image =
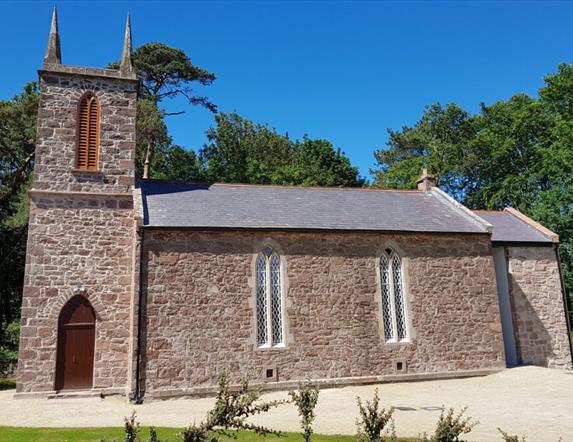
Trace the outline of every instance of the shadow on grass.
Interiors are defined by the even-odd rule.
[[[0,378],[0,391],[4,390],[15,389],[16,387],[16,379],[14,378]]]

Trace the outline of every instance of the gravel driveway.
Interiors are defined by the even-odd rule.
[[[432,433],[442,405],[459,409],[468,405],[467,414],[481,422],[468,436],[471,441],[501,441],[497,428],[526,436],[529,442],[557,442],[561,436],[563,442],[573,441],[573,372],[533,367],[520,367],[484,377],[361,386],[321,390],[316,415],[315,431],[319,433],[342,434],[354,434],[357,414],[356,397],[371,399],[375,388],[379,389],[383,406],[395,406],[396,430],[399,436],[416,436],[423,432]],[[13,391],[0,391],[0,426],[94,427],[99,426],[121,426],[125,416],[135,409],[142,425],[181,427],[201,420],[212,404],[214,399],[179,399],[150,402],[135,406],[118,397],[79,399],[66,399],[46,400],[34,399],[12,400]],[[299,418],[293,405],[284,405],[262,416],[257,417],[256,421],[284,431],[297,431]],[[286,398],[286,392],[265,393],[265,399]]]

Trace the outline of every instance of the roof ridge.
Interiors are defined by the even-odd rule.
[[[479,213],[498,214],[504,214],[504,211],[491,210],[479,209],[470,209],[471,211],[475,213]]]
[[[291,185],[264,184],[244,183],[209,182],[203,181],[182,181],[155,179],[141,179],[140,182],[151,182],[181,185],[187,185],[191,184],[226,187],[247,187],[270,188],[294,189],[307,190],[349,191],[376,192],[399,192],[420,194],[422,191],[415,189],[384,189],[368,187],[347,187],[325,186],[313,186]]]
[[[441,199],[445,201],[468,218],[474,223],[479,225],[484,228],[490,235],[493,231],[493,225],[480,217],[471,210],[456,200],[448,194],[439,188],[434,186],[430,191],[436,193]]]

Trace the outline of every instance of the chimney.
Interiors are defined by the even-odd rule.
[[[428,174],[427,168],[423,168],[422,176],[416,181],[418,188],[418,190],[427,191],[431,190],[432,187],[437,187],[437,182],[436,178]]]

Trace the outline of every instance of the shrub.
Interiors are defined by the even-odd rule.
[[[372,402],[366,401],[364,405],[359,396],[357,399],[360,417],[357,423],[358,429],[358,442],[380,442],[387,438],[383,435],[383,431],[390,422],[392,430],[393,430],[392,416],[394,411],[393,407],[387,410],[385,408],[379,409],[379,400],[378,389],[376,389]],[[393,432],[390,438],[395,438]]]
[[[318,387],[310,383],[299,385],[299,390],[289,392],[289,395],[296,406],[300,417],[301,417],[301,427],[303,431],[303,437],[306,442],[310,442],[313,431],[312,428],[312,423],[315,418],[314,410],[317,404],[319,392]]]
[[[12,374],[14,368],[17,361],[17,352],[7,349],[6,347],[0,346],[0,377],[6,377]]]
[[[150,433],[150,437],[148,441],[149,442],[160,442],[158,438],[156,430],[154,426],[151,426],[149,429]]]
[[[4,328],[4,332],[3,345],[13,350],[17,350],[18,349],[20,330],[20,321],[13,321]]]
[[[181,434],[181,438],[183,442],[218,442],[219,438],[208,430],[202,426],[197,426],[193,425],[185,429]]]
[[[19,321],[14,321],[0,328],[0,377],[5,377],[12,374],[17,363],[18,351],[18,344],[20,329],[20,325]]]
[[[433,436],[428,440],[424,434],[422,441],[439,442],[464,442],[460,439],[460,435],[469,433],[479,422],[477,421],[472,421],[472,418],[463,416],[467,409],[465,406],[458,414],[454,415],[454,409],[450,408],[447,413],[442,410]]]
[[[138,437],[139,431],[139,422],[136,421],[136,414],[134,410],[129,417],[124,417],[124,442],[140,442],[139,435]]]
[[[501,433],[503,441],[506,442],[526,442],[526,439],[524,435],[520,440],[519,436],[515,435],[511,435],[505,432],[500,428],[498,426],[497,430]]]
[[[218,435],[235,436],[238,430],[250,430],[260,435],[273,434],[280,435],[280,433],[269,428],[245,422],[249,417],[265,412],[288,401],[276,401],[256,403],[260,398],[261,394],[260,390],[249,391],[248,383],[245,381],[237,391],[232,391],[226,377],[222,376],[219,382],[219,387],[214,407],[208,414],[206,421],[198,425],[190,426],[182,432],[182,440],[186,442],[217,442],[219,439]]]

